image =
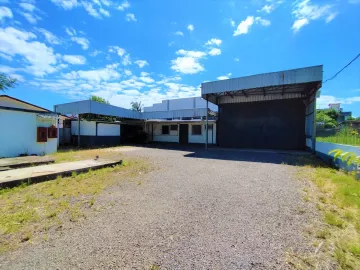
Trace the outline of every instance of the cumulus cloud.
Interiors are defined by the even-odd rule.
[[[183,32],[179,31],[178,31],[173,34],[175,35],[184,36]]]
[[[66,27],[65,29],[66,33],[70,36],[70,39],[74,42],[78,44],[82,47],[83,50],[87,50],[88,49],[90,45],[90,41],[85,37],[81,36],[79,36],[76,30],[71,27]],[[82,31],[79,31],[79,33],[83,33],[84,34]]]
[[[271,24],[270,20],[264,19],[260,17],[248,16],[243,22],[242,20],[235,31],[234,30],[233,36],[236,36],[248,33],[253,24],[259,24],[263,26],[268,26]]]
[[[352,104],[358,102],[360,102],[360,96],[349,97],[345,98],[337,97],[329,95],[321,95],[320,98],[317,99],[317,107],[320,108],[328,108],[328,104],[332,103],[336,103],[347,104],[347,105]]]
[[[71,64],[76,65],[82,65],[86,63],[86,58],[80,55],[64,55],[63,58],[63,60]]]
[[[295,18],[292,28],[294,32],[298,32],[301,28],[309,23],[314,20],[324,19],[327,24],[337,16],[337,12],[334,10],[334,6],[329,4],[320,5],[311,3],[311,0],[302,0],[300,1],[296,1],[294,5],[292,13]]]
[[[127,13],[125,17],[126,20],[129,21],[137,21],[137,20],[134,14],[130,13]]]
[[[221,50],[218,48],[213,48],[207,53],[212,56],[220,55],[221,54]]]
[[[190,32],[194,31],[195,28],[194,27],[192,24],[189,24],[187,27],[187,28]]]
[[[233,73],[228,73],[228,74],[217,77],[218,80],[225,80],[230,78],[232,74]]]
[[[186,74],[195,74],[204,70],[204,68],[202,64],[200,64],[200,59],[206,56],[206,53],[201,51],[188,51],[181,49],[176,52],[177,55],[182,55],[171,61],[172,66],[170,68],[178,72]]]
[[[204,44],[207,45],[215,45],[220,46],[222,44],[222,40],[215,38],[213,38],[209,40]]]
[[[7,56],[12,57],[17,56],[21,57],[26,64],[25,65],[24,71],[32,74],[36,76],[42,76],[46,74],[52,73],[56,71],[57,58],[52,48],[45,45],[45,44],[35,40],[37,37],[36,35],[30,32],[24,31],[11,27],[5,28],[0,28],[0,52]]]
[[[144,66],[149,65],[147,61],[145,60],[137,60],[136,62],[135,60],[135,64],[136,64],[140,67],[138,68],[143,68]]]
[[[36,28],[36,30],[43,34],[48,43],[56,45],[60,44],[60,39],[53,34],[49,31],[45,29],[41,28]]]
[[[123,2],[116,8],[122,11],[124,11],[126,9],[130,7],[130,3],[127,1],[125,1]]]
[[[66,10],[69,10],[73,8],[78,6],[80,1],[79,2],[76,0],[51,0],[54,4],[60,7],[61,7]]]
[[[13,13],[12,12],[8,7],[0,6],[0,21],[4,19],[5,18],[11,18],[13,17]]]

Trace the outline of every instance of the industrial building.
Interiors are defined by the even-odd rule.
[[[303,150],[307,147],[315,151],[316,133],[316,124],[315,120],[317,91],[321,88],[323,76],[323,66],[309,67],[224,80],[204,83],[201,87],[201,94],[204,99],[219,106],[217,126],[217,142],[220,147],[229,147],[259,149],[272,149]]]

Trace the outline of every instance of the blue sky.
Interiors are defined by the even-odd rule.
[[[93,94],[106,98],[114,105],[129,107],[131,101],[140,100],[147,106],[164,99],[197,96],[201,93],[199,87],[202,82],[322,64],[324,65],[324,80],[332,76],[359,53],[360,0],[302,0],[298,1],[282,0],[251,0],[247,1],[201,0],[194,1],[140,0],[119,1],[114,0],[0,0],[0,71],[19,79],[18,86],[6,93],[17,98],[51,109],[54,104],[86,99]],[[344,109],[353,111],[353,115],[360,116],[360,58],[335,79],[323,85],[318,103],[319,107],[326,107],[331,102],[341,102]]]

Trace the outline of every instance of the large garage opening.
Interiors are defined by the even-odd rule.
[[[220,117],[218,121],[219,133],[219,145],[225,147],[247,148],[260,149],[276,149],[299,150],[305,150],[305,107],[304,102],[300,99],[295,99],[291,100],[281,100],[267,101],[252,103],[228,104],[219,105]]]
[[[314,150],[315,146],[315,130],[316,126],[315,119],[317,91],[322,87],[322,65],[304,68],[263,74],[204,83],[201,90],[203,98],[219,106],[217,140],[218,146],[239,148],[260,149],[305,150],[306,148]]]

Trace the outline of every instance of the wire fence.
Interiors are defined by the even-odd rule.
[[[316,136],[316,140],[322,142],[327,142],[341,144],[356,146],[360,146],[360,128],[347,127],[343,127],[341,128],[335,128],[329,129],[317,128]]]

